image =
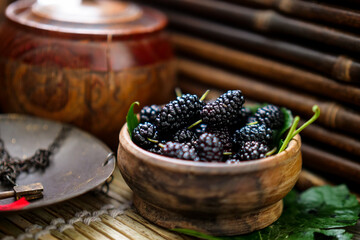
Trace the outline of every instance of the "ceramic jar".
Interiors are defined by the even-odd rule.
[[[156,10],[125,2],[104,0],[100,1],[54,1],[44,5],[41,1],[29,0],[21,0],[10,4],[6,10],[6,20],[0,28],[0,106],[3,111],[29,114],[74,124],[96,135],[109,143],[116,144],[117,135],[124,122],[127,111],[132,102],[139,101],[142,106],[167,101],[172,95],[175,82],[175,73],[172,48],[167,35],[163,31],[167,21],[166,17]]]

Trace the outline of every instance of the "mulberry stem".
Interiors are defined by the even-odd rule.
[[[230,152],[223,152],[223,155],[227,156],[228,155],[232,155],[234,153]]]
[[[316,105],[314,105],[312,109],[313,112],[315,113],[311,119],[310,119],[306,122],[299,128],[293,133],[292,138],[298,134],[305,128],[315,121],[320,115],[320,108]]]
[[[199,124],[202,122],[202,119],[199,120],[188,127],[187,129],[190,129]]]
[[[248,123],[247,126],[258,124],[258,121],[253,121],[255,122]]]
[[[300,119],[299,116],[296,116],[290,129],[285,140],[284,141],[279,151],[277,152],[279,153],[285,150],[285,149],[289,143],[292,138],[292,136],[298,124]]]
[[[277,151],[277,147],[274,147],[272,150],[268,151],[265,155],[266,157],[271,155],[275,153]]]
[[[211,90],[207,90],[201,97],[199,100],[202,101],[205,99],[210,91]]]
[[[147,138],[147,140],[151,142],[156,144],[160,142],[158,141],[153,139]]]
[[[180,88],[176,87],[178,88],[175,88],[175,92],[177,97],[181,97],[182,96],[182,92]]]

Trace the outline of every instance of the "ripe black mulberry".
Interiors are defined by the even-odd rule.
[[[241,118],[241,111],[244,101],[245,101],[241,91],[239,90],[230,90],[225,93],[213,102],[205,105],[201,112],[202,119],[204,123],[209,124],[207,125],[213,127],[217,127],[230,126],[236,124]]]
[[[280,108],[274,105],[268,105],[266,106],[258,109],[254,115],[260,124],[264,124],[268,127],[272,128],[273,129],[277,129],[283,126],[284,120],[284,115]]]
[[[203,133],[199,138],[196,146],[197,148],[200,161],[209,162],[221,162],[223,155],[223,145],[220,139],[213,134],[209,133]]]
[[[156,126],[148,122],[144,122],[146,123],[141,123],[133,130],[132,139],[135,144],[145,149],[149,149],[149,148],[153,147],[154,143],[150,141],[149,140],[149,139],[154,140],[158,140],[158,132]]]

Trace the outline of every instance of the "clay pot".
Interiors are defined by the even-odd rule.
[[[147,219],[161,226],[168,228],[184,228],[191,229],[217,236],[245,234],[266,227],[278,219],[282,212],[283,206],[282,200],[295,184],[300,174],[302,162],[300,147],[301,143],[299,134],[294,138],[284,152],[264,159],[244,162],[240,164],[207,163],[182,160],[166,157],[149,152],[137,146],[131,140],[125,125],[120,132],[120,142],[118,150],[118,166],[125,180],[134,193],[134,204],[140,214]]]
[[[126,2],[102,0],[84,1],[79,5],[43,5],[33,0],[20,0],[9,5],[6,11],[7,21],[0,27],[0,106],[3,111],[29,114],[51,119],[72,123],[100,137],[107,142],[116,143],[118,133],[123,123],[130,104],[136,100],[144,106],[153,103],[166,102],[172,95],[175,82],[175,73],[172,49],[168,37],[163,31],[167,21],[166,17],[158,11]]]

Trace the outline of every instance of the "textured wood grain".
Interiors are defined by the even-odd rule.
[[[282,198],[291,190],[297,179],[301,169],[300,137],[298,136],[292,141],[286,151],[282,154],[271,156],[261,161],[251,161],[237,165],[229,165],[221,163],[205,163],[181,160],[166,157],[151,153],[135,145],[130,138],[125,124],[120,133],[120,142],[118,152],[118,166],[125,180],[134,192],[134,205],[143,217],[161,226],[168,228],[186,228],[208,233],[212,235],[234,235],[248,233],[258,229],[262,229],[278,219],[282,211]]]

